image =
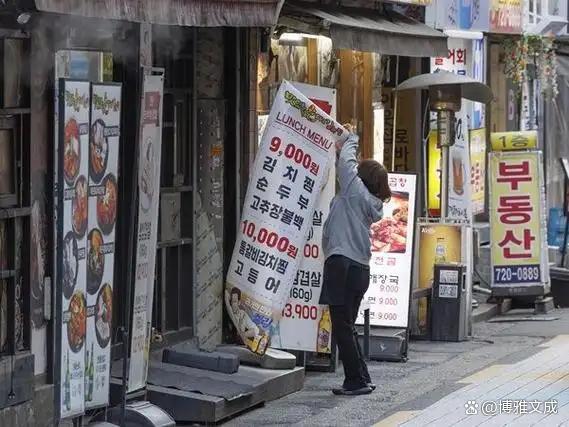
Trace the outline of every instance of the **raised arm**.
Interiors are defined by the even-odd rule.
[[[344,191],[357,175],[357,152],[359,139],[358,135],[351,133],[341,148],[336,165],[340,188],[341,191]]]

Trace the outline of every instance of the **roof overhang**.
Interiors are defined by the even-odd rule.
[[[448,55],[447,36],[441,32],[419,22],[393,11],[385,10],[327,6],[311,3],[286,1],[277,25],[280,31],[293,31],[330,37],[335,48],[413,57],[427,57],[444,56]]]
[[[284,0],[139,0],[34,0],[39,11],[95,18],[121,20],[136,22],[169,25],[209,27],[273,27],[276,23]]]

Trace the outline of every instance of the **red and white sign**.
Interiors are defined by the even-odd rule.
[[[293,350],[329,353],[331,345],[331,328],[326,328],[327,319],[326,306],[318,304],[321,292],[324,262],[324,256],[322,248],[322,236],[324,222],[328,216],[330,203],[335,194],[335,177],[334,150],[329,152],[330,160],[330,167],[326,184],[322,191],[313,216],[308,239],[303,250],[303,258],[280,321],[274,323],[271,347]],[[336,90],[322,87],[292,82],[293,85],[318,106],[335,119],[336,115]]]
[[[363,324],[363,310],[369,307],[370,311],[370,324],[375,326],[394,327],[408,327],[409,304],[413,256],[416,192],[417,179],[416,175],[389,173],[389,183],[392,193],[391,201],[384,205],[383,211],[384,215],[382,219],[371,226],[371,244],[372,256],[370,262],[370,285],[360,309],[357,323]]]

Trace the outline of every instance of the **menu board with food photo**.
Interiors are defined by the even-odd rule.
[[[58,123],[59,127],[58,144],[59,159],[58,182],[61,190],[58,194],[58,245],[61,249],[58,253],[58,289],[62,289],[59,296],[61,327],[60,333],[61,353],[61,379],[60,402],[61,418],[67,418],[84,412],[84,373],[87,305],[86,296],[87,261],[88,189],[89,157],[88,159],[90,92],[89,83],[67,80],[60,80],[59,87]]]
[[[121,99],[121,84],[91,84],[91,124],[89,142],[89,202],[87,253],[87,341],[85,363],[85,400],[87,409],[108,405],[109,394],[110,354],[114,268],[115,228],[117,216],[118,190],[117,186],[120,131]]]
[[[374,326],[397,327],[407,327],[408,321],[411,274],[413,259],[413,252],[416,194],[416,176],[411,174],[389,173],[389,183],[392,193],[391,200],[383,206],[383,215],[382,219],[371,225],[370,235],[372,256],[370,262],[370,285],[364,299],[370,310],[370,324]],[[358,323],[363,323],[363,310],[358,316]]]

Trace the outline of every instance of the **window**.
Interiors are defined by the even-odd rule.
[[[18,38],[0,38],[0,367],[11,372],[11,376],[2,376],[17,382],[23,377],[30,378],[33,374],[33,364],[26,364],[27,368],[23,369],[13,362],[21,358],[30,358],[29,273],[29,230],[30,226],[29,163],[29,131],[30,127],[29,92],[29,74],[28,70],[29,40],[18,35]],[[8,402],[6,394],[11,388],[3,385],[0,378],[0,409]],[[27,392],[16,390],[16,395],[11,397],[11,404],[23,401],[30,397]]]

